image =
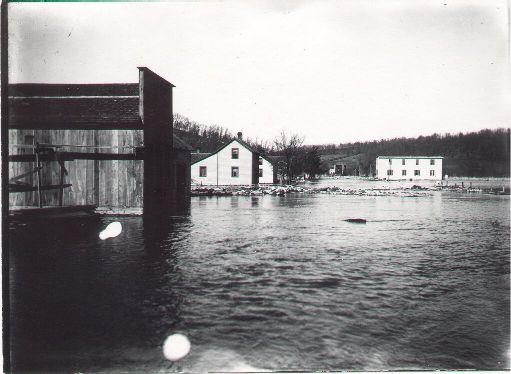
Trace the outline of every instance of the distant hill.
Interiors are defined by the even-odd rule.
[[[478,132],[423,136],[415,138],[398,138],[375,141],[309,146],[304,146],[300,149],[305,152],[317,146],[321,162],[321,170],[325,173],[336,164],[346,164],[346,170],[349,175],[359,174],[368,175],[375,170],[375,161],[377,156],[444,156],[443,173],[452,176],[492,177],[510,177],[510,129],[486,129]],[[217,125],[210,125],[200,124],[180,114],[174,114],[174,133],[194,149],[203,152],[213,152],[235,136],[227,129]],[[243,139],[255,148],[266,154],[275,154],[275,150],[271,141],[262,142],[254,142],[249,139]],[[304,166],[296,165],[298,171]]]
[[[440,135],[436,134],[429,136],[421,136],[417,138],[403,138],[389,139],[377,141],[348,143],[344,144],[319,146],[322,164],[324,169],[343,163],[347,165],[347,174],[354,174],[358,168],[361,175],[366,175],[375,170],[375,160],[377,156],[444,156],[443,173],[452,176],[494,177],[510,177],[510,129],[498,129],[492,130],[486,129],[478,132]]]

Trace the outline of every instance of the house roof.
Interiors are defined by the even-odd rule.
[[[192,147],[190,146],[177,136],[178,135],[173,134],[173,148],[176,149],[188,151],[192,151]]]
[[[171,87],[177,87],[171,83],[164,78],[159,75],[150,69],[146,67],[138,67],[139,71],[143,71],[143,72],[151,74],[152,76],[157,78],[160,82],[161,83],[165,82],[164,83]]]
[[[213,154],[211,153],[192,153],[191,156],[191,164],[193,164],[202,160]]]
[[[256,150],[250,145],[241,139],[239,138],[235,138],[229,142],[226,146],[233,142],[233,141],[237,141],[243,145],[243,146],[249,150],[254,153],[260,154],[260,152]]]
[[[10,128],[49,129],[142,129],[142,124],[139,114],[139,103],[138,84],[10,84],[8,88],[8,123]]]
[[[259,153],[259,152],[255,150],[247,143],[241,139],[239,138],[234,138],[228,142],[219,148],[219,149],[212,153],[212,154],[220,152],[220,151],[228,146],[235,141],[239,142],[242,145],[250,151],[254,153],[260,154]]]
[[[274,161],[270,158],[273,156],[265,156],[267,155],[260,154],[260,157],[264,159],[268,162],[273,165],[274,163]]]
[[[210,156],[219,152],[228,146],[235,141],[239,142],[242,145],[250,151],[259,155],[259,152],[255,150],[247,143],[241,139],[239,138],[234,138],[222,146],[214,152],[210,153],[196,153],[192,154],[192,164],[193,164],[202,160]],[[195,156],[193,155],[204,155],[202,156]]]

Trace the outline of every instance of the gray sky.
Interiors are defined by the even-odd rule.
[[[509,126],[509,65],[508,4],[506,0],[464,1],[434,0],[242,1],[192,1],[145,3],[9,3],[10,82],[73,83],[137,82],[137,66],[147,66],[174,84],[174,111],[201,123],[222,125],[235,133],[241,130],[246,137],[272,140],[281,130],[304,135],[307,144],[334,143],[450,132],[468,131]]]

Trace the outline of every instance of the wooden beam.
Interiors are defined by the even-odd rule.
[[[14,184],[9,184],[9,191],[10,193],[21,192],[32,192],[34,191],[53,190],[62,188],[67,188],[72,186],[72,184],[52,185],[31,186]]]
[[[9,217],[12,219],[21,220],[44,219],[55,218],[92,217],[96,217],[94,205],[80,205],[78,206],[48,207],[40,208],[26,208],[9,210]]]
[[[83,160],[143,160],[143,155],[140,153],[100,153],[78,152],[58,152],[60,160],[64,161]],[[20,154],[18,155],[9,155],[8,162],[32,162],[36,161],[35,155],[27,154]],[[54,155],[46,155],[42,154],[38,157],[40,161],[56,161]]]
[[[15,181],[31,175],[35,173],[43,167],[41,167],[30,171],[16,176],[9,179],[9,182],[13,182]]]

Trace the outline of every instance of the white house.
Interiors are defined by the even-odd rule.
[[[274,183],[274,170],[273,165],[270,160],[261,155],[242,140],[241,133],[238,133],[238,137],[223,146],[215,152],[206,154],[202,153],[198,153],[192,154],[191,171],[191,178],[195,183],[203,185],[253,185],[261,183]]]
[[[416,180],[420,179],[425,180],[442,180],[442,165],[443,157],[439,156],[378,156],[376,159],[376,176],[378,179],[397,180]]]
[[[276,170],[273,165],[272,161],[265,156],[261,155],[259,158],[259,184],[276,184]]]

